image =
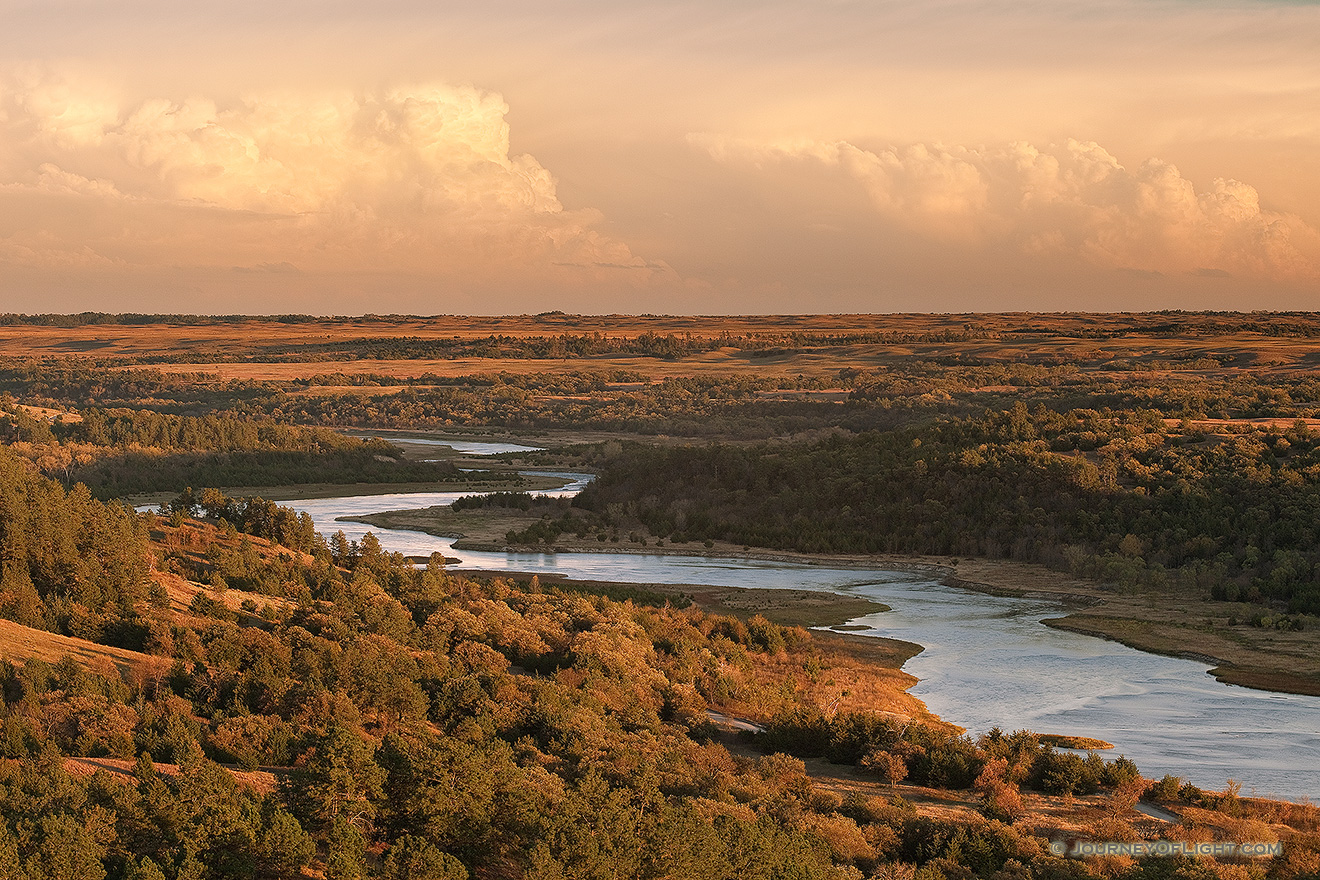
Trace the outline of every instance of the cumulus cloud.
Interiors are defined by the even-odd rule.
[[[402,272],[452,279],[581,279],[596,266],[630,266],[642,280],[671,270],[635,256],[626,245],[600,232],[598,212],[563,208],[552,175],[534,157],[511,152],[506,102],[497,94],[466,86],[431,85],[363,92],[261,94],[225,102],[208,98],[119,100],[48,76],[0,78],[0,232],[0,260],[29,266],[74,265],[255,267],[258,272]]]
[[[689,139],[721,163],[749,168],[768,180],[826,169],[864,193],[871,210],[893,227],[972,253],[1007,249],[1026,259],[1075,261],[1149,279],[1171,274],[1205,277],[1239,276],[1282,281],[1320,279],[1320,233],[1297,217],[1263,209],[1256,189],[1237,180],[1217,179],[1200,191],[1171,164],[1154,158],[1128,168],[1097,143],[1074,141],[1042,148],[1021,142],[989,147],[915,145],[867,151],[848,142],[803,141],[769,144],[696,134]]]

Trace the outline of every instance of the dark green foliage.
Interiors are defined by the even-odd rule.
[[[1166,773],[1160,780],[1150,783],[1144,794],[1145,799],[1158,803],[1164,803],[1171,802],[1177,799],[1181,782],[1181,778]]]
[[[821,757],[830,745],[832,729],[830,723],[820,711],[803,707],[799,707],[778,716],[766,725],[765,731],[757,737],[758,744],[767,752],[781,752],[804,758]]]
[[[190,489],[170,506],[174,509],[181,509],[190,514],[198,512],[213,520],[231,524],[240,532],[267,540],[309,554],[320,544],[311,516],[258,497],[232,498],[215,489],[205,489],[194,505]]]
[[[374,814],[373,801],[379,798],[384,774],[373,759],[374,751],[361,737],[334,723],[325,733],[314,741],[293,772],[285,778],[285,796],[293,812],[303,823],[316,828],[340,827],[340,834],[349,833],[341,826],[352,821],[370,820]]]
[[[533,495],[523,492],[496,492],[479,495],[469,495],[461,497],[452,502],[451,507],[455,512],[467,509],[496,508],[512,508],[526,511],[531,510],[537,499]],[[539,499],[548,506],[560,499]],[[562,499],[565,503],[557,506],[567,507],[567,499]]]
[[[1280,455],[1282,435],[1252,431],[1227,444],[1176,445],[1156,412],[1028,411],[1021,403],[1009,411],[923,428],[790,445],[631,448],[604,463],[603,472],[574,502],[598,515],[613,508],[625,510],[661,537],[721,539],[736,544],[824,553],[884,552],[997,557],[1037,561],[1099,579],[1158,587],[1174,576],[1211,588],[1218,599],[1278,600],[1294,612],[1320,610],[1320,443],[1303,427],[1287,432],[1286,455]],[[1297,617],[1270,617],[1259,625],[1294,627]],[[1099,445],[1100,456],[1083,454]]]
[[[904,730],[888,718],[873,713],[849,712],[837,716],[831,721],[829,741],[825,751],[825,757],[832,762],[842,764],[856,764],[869,753],[878,749],[891,749],[903,740]]]
[[[36,456],[48,473],[85,484],[97,497],[110,498],[128,494],[181,489],[188,485],[244,486],[316,483],[407,482],[465,479],[498,480],[504,476],[482,473],[462,475],[452,463],[404,461],[398,448],[379,438],[356,439],[325,428],[291,426],[266,418],[214,413],[203,416],[174,415],[147,410],[85,408],[80,421],[57,421],[52,427],[31,418],[17,408],[0,406],[0,441],[46,444],[50,454]],[[88,448],[105,450],[92,455]],[[79,450],[76,459],[68,449]]]
[[[1010,861],[1031,862],[1040,855],[1040,846],[1036,840],[1023,837],[1011,827],[998,822],[989,822],[978,825],[954,826],[923,817],[908,819],[903,828],[901,851],[904,860],[912,863],[946,865],[959,874],[968,870],[973,877],[990,877]]]
[[[1104,763],[1094,752],[1087,760],[1074,753],[1057,751],[1047,747],[1043,750],[1033,767],[1029,783],[1036,789],[1051,794],[1091,794],[1098,790],[1104,779]]]
[[[50,426],[43,420],[35,418],[22,409],[12,405],[12,398],[5,394],[0,400],[0,443],[24,442],[37,444],[54,442],[55,438]]]
[[[138,409],[103,409],[89,407],[81,411],[81,421],[61,423],[57,426],[61,439],[98,446],[124,448],[134,445],[168,451],[197,452],[272,450],[319,452],[352,450],[365,447],[372,453],[397,457],[398,451],[382,440],[358,440],[330,430],[282,424],[269,419],[254,419],[215,414],[198,417],[173,415]]]
[[[427,839],[410,835],[403,835],[393,843],[384,861],[383,876],[388,880],[468,880],[468,871],[454,856],[439,849]]]
[[[0,447],[0,615],[25,624],[91,638],[131,642],[138,638],[131,625],[137,615],[136,604],[149,598],[150,553],[142,523],[136,515],[122,507],[95,501],[81,485],[67,491],[56,483],[32,473],[25,463]]]

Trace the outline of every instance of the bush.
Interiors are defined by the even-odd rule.
[[[837,716],[829,725],[829,740],[825,750],[825,757],[833,763],[842,764],[856,764],[865,756],[877,750],[890,748],[901,740],[901,734],[886,717],[877,714],[862,712],[849,712]]]
[[[1181,778],[1167,774],[1159,780],[1150,784],[1144,794],[1144,799],[1157,803],[1167,803],[1179,799],[1179,790],[1181,783]]]
[[[1036,762],[1031,782],[1032,786],[1038,790],[1051,794],[1065,795],[1094,793],[1098,789],[1100,781],[1097,777],[1094,767],[1088,765],[1088,761],[1073,753],[1059,752],[1047,748]]]

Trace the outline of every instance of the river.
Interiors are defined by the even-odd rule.
[[[1066,613],[1058,602],[994,596],[943,585],[922,574],[749,559],[672,556],[658,553],[497,553],[452,550],[452,539],[338,521],[339,517],[452,503],[462,492],[431,492],[300,500],[281,503],[311,514],[318,530],[327,536],[341,529],[353,540],[373,531],[385,549],[423,557],[434,551],[462,559],[457,568],[564,575],[575,578],[632,583],[699,584],[825,590],[866,596],[893,609],[852,620],[870,634],[908,640],[926,648],[903,667],[921,680],[911,691],[939,716],[979,734],[993,727],[1095,736],[1117,745],[1107,756],[1128,755],[1149,778],[1171,773],[1204,788],[1221,790],[1229,778],[1242,782],[1244,794],[1291,799],[1320,798],[1320,698],[1264,692],[1221,683],[1206,674],[1208,664],[1144,653],[1119,644],[1046,627],[1039,621]],[[571,483],[546,495],[572,496],[588,482],[578,474],[559,474]],[[481,444],[471,443],[465,453],[482,454]]]

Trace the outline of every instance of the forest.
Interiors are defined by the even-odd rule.
[[[399,448],[377,438],[353,438],[328,428],[291,426],[266,418],[224,414],[183,416],[144,410],[85,408],[73,419],[45,423],[15,405],[12,398],[0,398],[0,438],[43,470],[69,484],[83,484],[97,499],[112,499],[135,494],[178,491],[191,486],[240,487],[316,484],[517,481],[508,474],[479,471],[460,472],[450,461],[405,461]]]
[[[5,572],[28,583],[36,609],[81,606],[105,622],[135,603],[147,630],[137,662],[125,671],[34,659],[0,666],[0,868],[14,878],[198,878],[323,876],[329,878],[640,878],[1080,877],[1236,877],[1243,866],[1153,858],[1092,864],[1054,856],[1029,823],[1022,801],[1033,790],[1067,798],[1099,791],[1120,812],[1143,794],[1238,823],[1242,834],[1268,834],[1266,821],[1294,826],[1285,854],[1268,863],[1269,876],[1300,878],[1320,856],[1320,810],[1200,791],[1172,777],[1148,784],[1129,761],[1057,752],[1026,731],[969,739],[933,722],[900,723],[874,711],[826,711],[808,695],[838,660],[802,629],[542,587],[539,583],[451,575],[438,555],[420,569],[367,540],[345,552],[319,537],[306,554],[235,532],[239,504],[214,492],[168,518],[132,515],[64,489],[6,456],[3,535],[22,554]],[[823,755],[893,786],[902,781],[973,792],[981,817],[972,821],[931,818],[897,795],[838,793],[813,781],[801,760]],[[123,573],[98,595],[70,594],[64,580],[46,576],[90,552],[103,555],[116,528]],[[765,718],[766,730],[747,745],[725,744],[711,723],[708,708]],[[1134,835],[1131,825],[1100,811],[1096,832]],[[27,619],[36,626],[69,628],[69,618],[40,611]],[[22,509],[68,536],[47,544]],[[167,591],[189,584],[190,603],[171,614]],[[79,630],[92,642],[111,637],[94,626]]]
[[[613,505],[642,521],[652,534],[669,540],[716,539],[738,544],[821,553],[905,553],[1018,559],[1042,563],[1100,580],[1159,588],[1174,579],[1197,585],[1219,600],[1274,601],[1291,613],[1320,614],[1320,438],[1302,421],[1289,427],[1251,428],[1214,438],[1186,423],[1169,425],[1158,411],[1029,410],[1020,402],[1007,411],[920,428],[830,438],[816,443],[629,448],[601,465],[601,475],[573,503],[597,514]]]

